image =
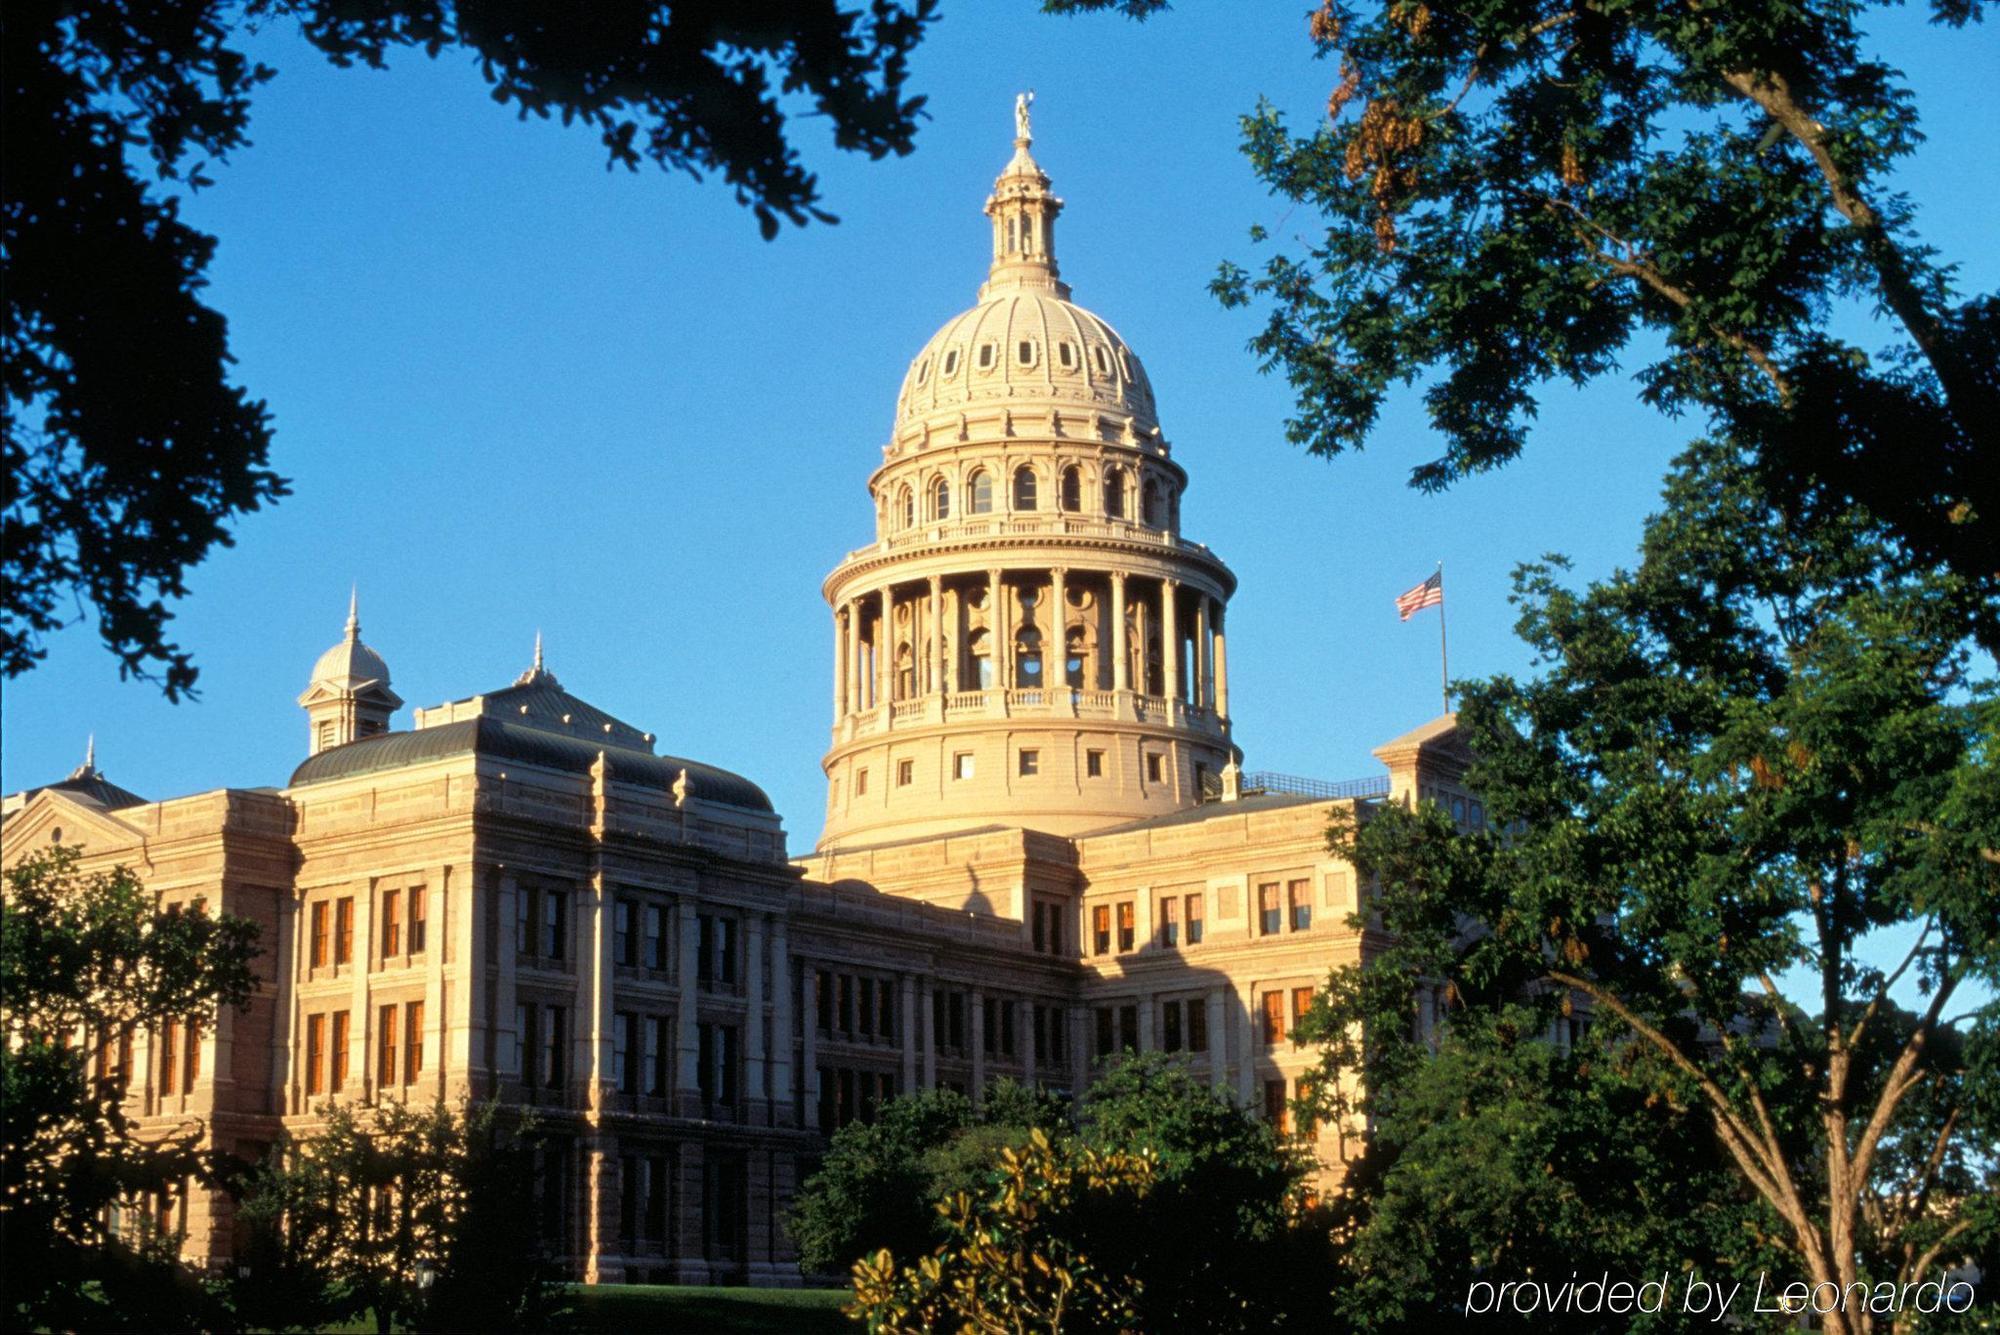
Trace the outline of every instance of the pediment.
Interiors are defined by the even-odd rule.
[[[10,865],[38,848],[59,844],[96,853],[144,846],[145,836],[141,830],[99,807],[55,789],[38,792],[0,827],[0,860]]]

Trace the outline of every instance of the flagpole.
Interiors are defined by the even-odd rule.
[[[1440,638],[1441,668],[1441,689],[1445,714],[1451,713],[1449,686],[1448,657],[1445,617],[1446,609],[1444,587],[1442,577],[1442,560],[1437,565],[1439,585]]]

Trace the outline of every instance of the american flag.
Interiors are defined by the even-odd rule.
[[[1400,619],[1406,621],[1416,612],[1429,607],[1441,605],[1443,601],[1442,576],[1440,571],[1433,574],[1423,582],[1400,595],[1395,600]]]

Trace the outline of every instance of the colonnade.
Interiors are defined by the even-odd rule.
[[[1023,572],[993,566],[979,576],[893,582],[850,594],[834,606],[834,716],[836,721],[897,701],[986,688],[1134,691],[1182,701],[1226,718],[1229,712],[1224,599],[1173,578],[1134,577],[1117,570],[1073,571],[1060,566]],[[1106,681],[1101,640],[1086,658],[1086,680],[1079,684],[1068,681],[1069,589],[1077,579],[1104,582],[1109,598],[1110,672]],[[1039,681],[1024,680],[1011,588],[1018,587],[1037,596],[1027,611],[1041,640]],[[1162,683],[1156,692],[1143,677],[1135,686],[1127,612],[1136,608],[1142,642],[1149,646],[1157,626]],[[982,595],[991,683],[972,679],[970,597]],[[896,634],[897,610],[908,611],[908,634]],[[1183,604],[1192,594],[1192,623],[1183,625]],[[1045,597],[1050,611],[1035,615]]]

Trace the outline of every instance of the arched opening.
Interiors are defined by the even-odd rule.
[[[1061,510],[1068,512],[1078,512],[1081,508],[1081,499],[1082,485],[1081,470],[1074,465],[1065,469],[1061,476],[1059,491],[1059,502]]]
[[[1104,480],[1104,501],[1105,513],[1112,518],[1124,518],[1127,512],[1125,475],[1122,469],[1115,467],[1105,469]]]
[[[950,518],[951,506],[950,484],[945,478],[938,478],[932,485],[932,519],[943,520]]]
[[[906,485],[902,489],[899,497],[898,510],[902,527],[908,529],[916,524],[915,494],[912,488]]]
[[[1164,523],[1164,508],[1161,485],[1156,479],[1146,481],[1143,493],[1142,508],[1142,520],[1147,526],[1160,527]]]
[[[1040,688],[1044,683],[1043,673],[1042,640],[1040,632],[1032,628],[1025,628],[1017,635],[1015,669],[1017,686],[1024,689]]]
[[[909,643],[898,645],[895,662],[895,698],[899,700],[910,700],[916,698],[917,693],[914,669],[914,657]]]
[[[967,647],[971,660],[971,675],[980,690],[990,689],[993,685],[994,672],[990,638],[983,628],[972,632],[968,638]]]
[[[986,471],[982,469],[974,473],[968,485],[968,514],[987,514],[992,512],[993,504],[992,476]]]
[[[1036,476],[1032,469],[1024,466],[1018,469],[1014,475],[1013,484],[1013,508],[1022,511],[1032,511],[1038,508],[1038,492]]]
[[[1069,629],[1066,636],[1065,653],[1065,680],[1068,686],[1079,689],[1086,688],[1088,661],[1086,634],[1082,627]]]

